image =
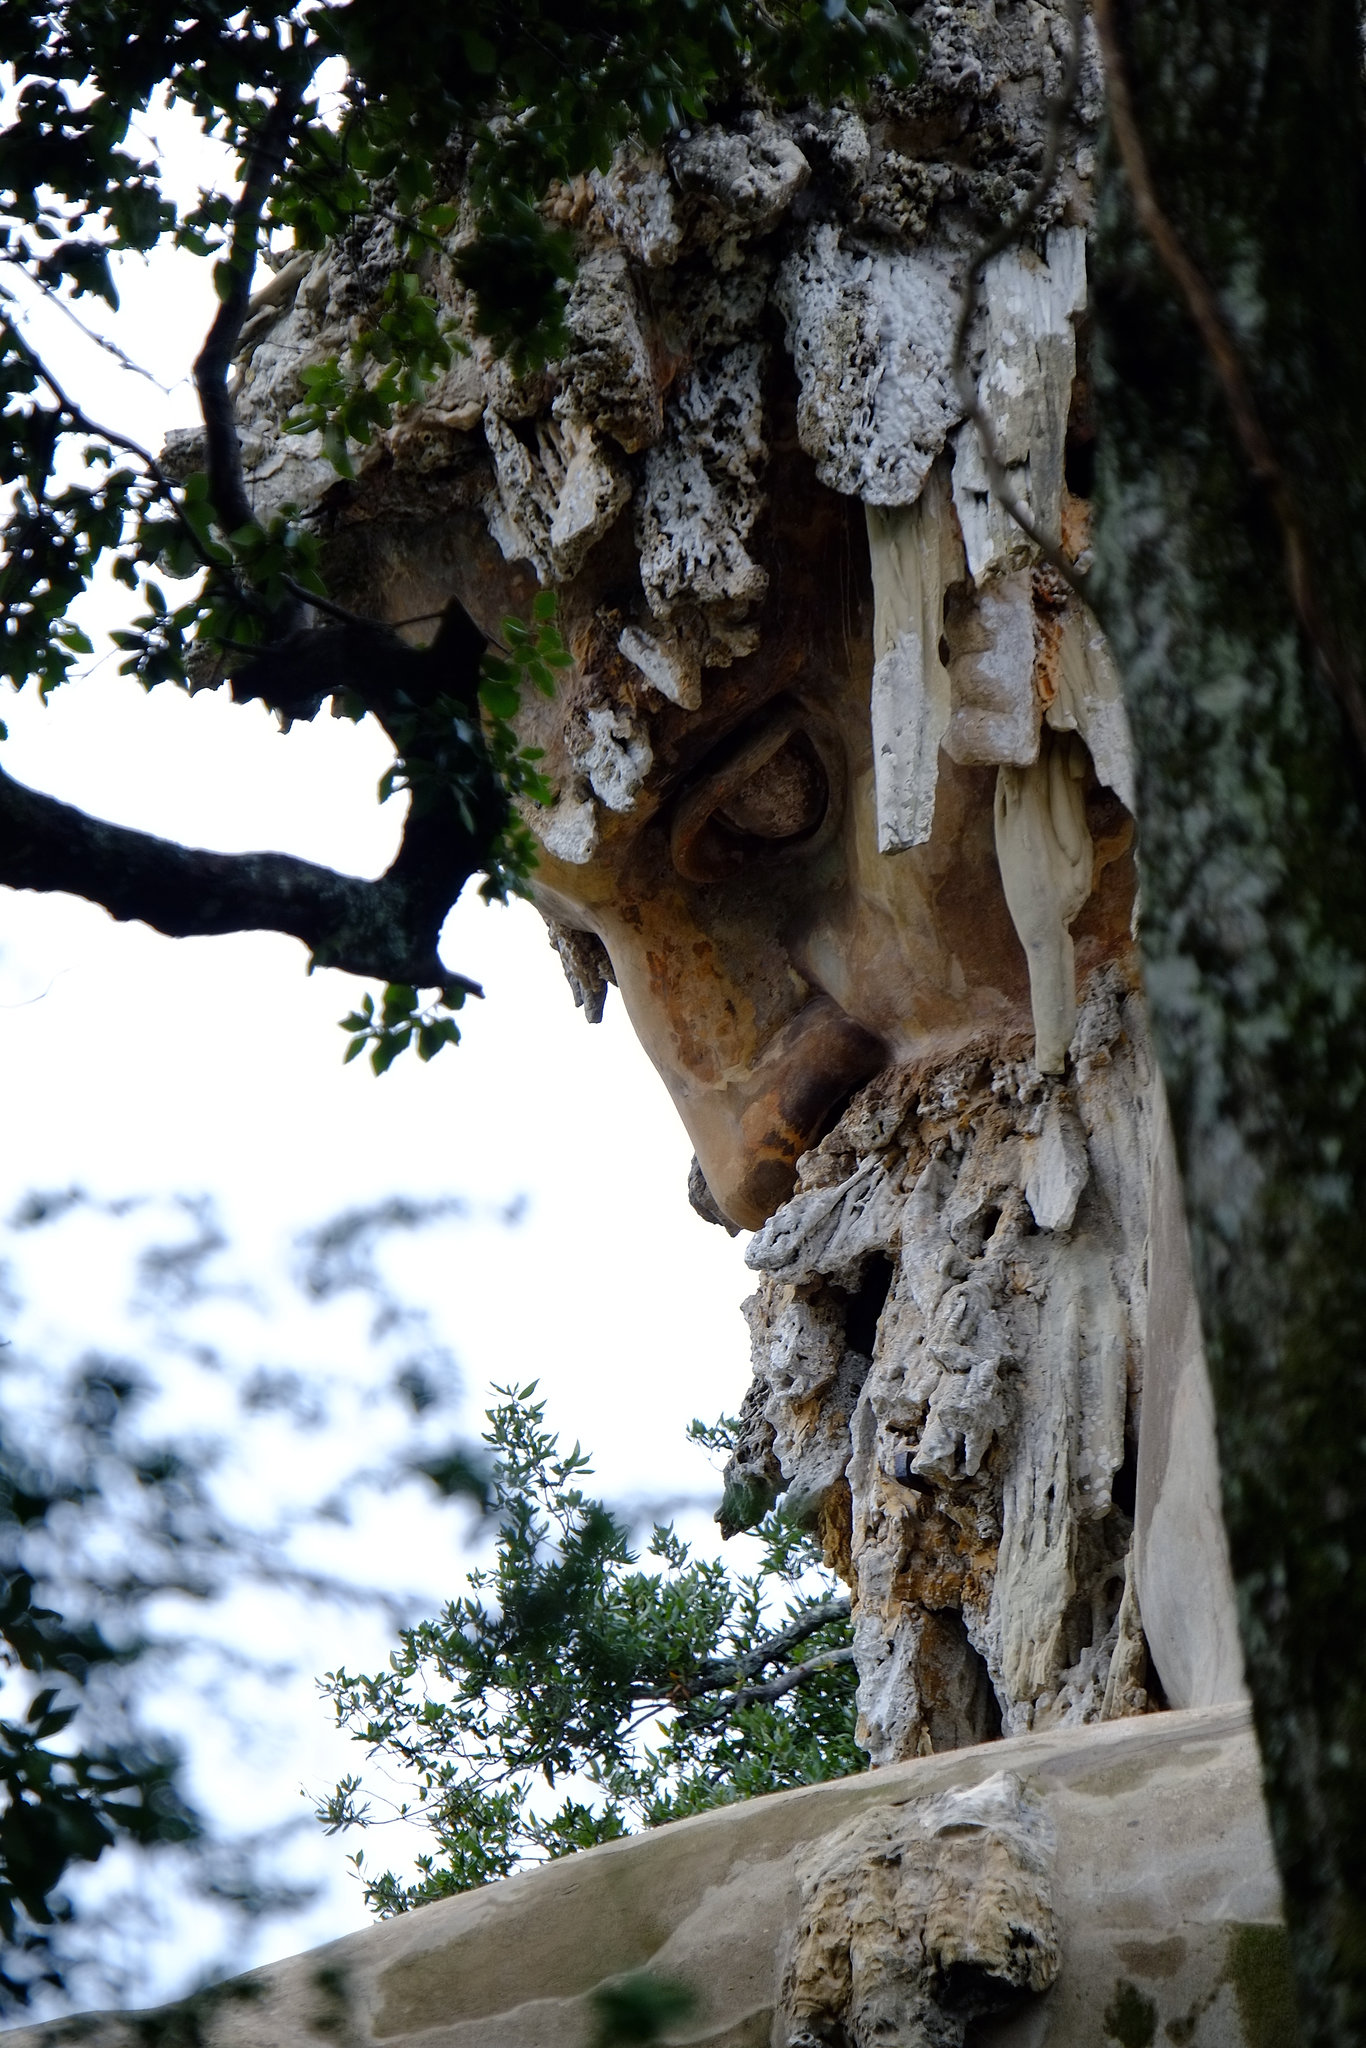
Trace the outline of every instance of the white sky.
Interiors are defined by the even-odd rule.
[[[472,1427],[493,1381],[539,1379],[555,1425],[595,1454],[599,1485],[610,1495],[696,1494],[711,1479],[704,1458],[682,1440],[688,1418],[735,1408],[749,1376],[741,1245],[693,1216],[685,1196],[690,1147],[612,992],[603,1024],[586,1028],[533,910],[462,904],[446,927],[444,958],[485,985],[488,999],[464,1012],[465,1043],[424,1068],[409,1054],[378,1081],[363,1061],[343,1068],[340,1019],[362,985],[333,971],[306,977],[303,947],[271,934],[175,942],[70,898],[0,892],[0,1024],[7,1089],[0,1152],[0,1217],[28,1190],[80,1183],[100,1196],[209,1190],[218,1197],[244,1266],[272,1286],[296,1230],[386,1193],[461,1194],[486,1208],[525,1196],[525,1219],[512,1230],[488,1216],[398,1249],[398,1265],[460,1357]],[[120,822],[215,849],[275,848],[358,872],[379,873],[394,847],[400,814],[374,800],[387,749],[378,731],[325,719],[282,736],[265,710],[161,688],[148,696],[107,658],[48,702],[0,691],[0,713],[11,729],[0,760],[17,779]],[[168,427],[195,419],[186,373],[213,310],[206,265],[166,258],[121,265],[122,314],[105,327],[171,391],[122,372],[55,313],[34,310],[32,336],[96,415],[156,448]],[[304,1686],[282,1701],[274,1757],[251,1763],[251,1817],[296,1815],[300,1779],[317,1789],[353,1764]],[[111,1340],[112,1281],[92,1238],[78,1257],[56,1233],[25,1333],[29,1345]],[[368,1566],[436,1597],[455,1591],[450,1513],[437,1525],[406,1497],[365,1519]],[[284,1929],[258,1960],[364,1923],[358,1890],[340,1874],[348,1842],[308,1855],[335,1878],[318,1910]],[[233,1741],[200,1729],[196,1791],[230,1814],[244,1797]],[[374,1625],[316,1619],[317,1668],[383,1656]],[[149,1990],[171,1991],[184,1953],[158,1963]]]

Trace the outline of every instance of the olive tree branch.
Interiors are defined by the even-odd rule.
[[[824,1671],[851,1664],[854,1660],[853,1646],[845,1646],[825,1653],[792,1667],[765,1683],[744,1687],[709,1704],[706,1710],[708,1718],[717,1718],[737,1712],[750,1705],[772,1703],[808,1680]]]
[[[674,1704],[740,1685],[828,1624],[849,1618],[852,1604],[848,1596],[840,1596],[807,1609],[782,1630],[747,1651],[733,1657],[706,1659],[693,1679],[676,1682],[671,1688],[639,1686],[632,1689],[632,1698]]]
[[[827,1624],[848,1618],[852,1609],[849,1596],[840,1596],[808,1609],[798,1616],[784,1629],[759,1644],[752,1650],[730,1659],[713,1659],[703,1664],[697,1678],[689,1683],[686,1694],[691,1698],[753,1676]]]
[[[1211,286],[1192,259],[1157,196],[1135,110],[1113,0],[1094,0],[1094,16],[1106,71],[1110,121],[1140,225],[1184,302],[1224,395],[1234,432],[1254,477],[1264,491],[1281,535],[1289,595],[1299,623],[1327,678],[1362,763],[1366,765],[1366,696],[1360,669],[1323,605],[1312,567],[1312,552],[1290,479],[1276,455],[1258,409],[1243,360]]]

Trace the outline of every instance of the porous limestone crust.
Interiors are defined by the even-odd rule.
[[[954,339],[967,271],[986,230],[1020,204],[1035,175],[1068,34],[1064,0],[1002,0],[998,6],[931,8],[921,77],[911,89],[877,93],[862,109],[747,110],[732,124],[681,133],[654,155],[623,149],[609,169],[554,196],[550,209],[576,235],[579,268],[565,308],[570,345],[560,362],[521,376],[480,341],[450,258],[469,226],[425,260],[425,284],[467,348],[437,385],[358,452],[356,482],[340,482],[317,434],[285,434],[309,365],[346,355],[370,323],[397,256],[391,227],[379,219],[286,266],[254,302],[236,396],[250,488],[263,520],[290,503],[335,531],[381,500],[409,515],[477,505],[504,556],[560,588],[629,520],[639,589],[599,622],[624,662],[591,664],[593,698],[625,767],[570,746],[558,766],[559,802],[527,820],[558,859],[591,860],[609,813],[634,807],[643,786],[644,725],[657,705],[700,706],[704,674],[754,650],[756,614],[770,581],[760,548],[775,385],[796,383],[797,430],[822,482],[875,508],[913,508],[941,454],[952,469],[952,498],[971,584],[991,611],[995,580],[1034,561],[1034,551],[991,495],[960,382],[976,388],[1015,493],[1047,531],[1060,531],[1063,445],[1076,361],[1074,325],[1084,307],[1089,175],[1102,98],[1090,32],[1057,182],[1020,243],[986,267],[965,363],[954,370]],[[902,805],[910,836],[889,827],[885,845],[914,844],[933,797],[933,752]],[[452,151],[454,197],[463,192],[458,148]],[[900,722],[918,717],[914,683]]]
[[[878,1764],[1005,1734],[1143,1712],[1149,1704],[1135,1602],[1125,1600],[1144,1329],[1154,1080],[1141,1003],[1114,968],[1095,976],[1081,1006],[1068,1078],[1041,1076],[1031,1059],[978,1043],[939,1067],[892,1068],[873,1081],[799,1170],[798,1192],[751,1241],[746,1261],[764,1277],[747,1306],[755,1364],[747,1441],[728,1477],[731,1488],[771,1486],[775,1462],[792,1509],[819,1527],[853,1589],[860,1739]]]
[[[1051,1870],[1055,1833],[1043,1807],[1027,1797],[1014,1774],[1000,1773],[970,1788],[863,1814],[821,1841],[798,1862],[802,1908],[782,1984],[774,2040],[780,2048],[820,2048],[834,2040],[853,2048],[962,2048],[969,2022],[1017,2005],[1020,1994],[1046,1992],[1058,1974],[1059,1960],[1052,1904]]]

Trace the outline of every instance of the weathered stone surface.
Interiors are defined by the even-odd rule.
[[[785,2048],[815,2048],[834,2040],[856,2048],[962,2048],[969,2022],[1018,2006],[1020,1993],[1041,1994],[1056,1981],[1059,1964],[1052,1899],[1053,1827],[1041,1802],[1026,1795],[1018,1776],[1003,1772],[978,1785],[863,1813],[814,1845],[797,1862],[801,1906],[779,1994],[773,2039]]]
[[[728,1476],[733,1489],[762,1476],[759,1418],[794,1511],[818,1528],[853,1589],[861,1738],[878,1764],[1011,1732],[1238,1697],[1242,1688],[1229,1571],[1217,1501],[1214,1441],[1160,1089],[1138,992],[1114,966],[1092,976],[1070,1044],[1067,1078],[1041,1075],[1035,1060],[1003,1058],[980,1039],[941,1065],[910,1064],[880,1074],[799,1168],[798,1191],[751,1241],[746,1261],[764,1277],[747,1308],[755,1367],[745,1451]],[[1148,1671],[1142,1616],[1151,1603],[1154,1671]]]
[[[521,736],[542,749],[555,803],[527,816],[544,852],[533,884],[585,1013],[596,1015],[612,978],[697,1152],[693,1206],[755,1237],[754,1379],[721,1520],[730,1529],[782,1485],[853,1587],[862,1737],[876,1761],[1238,1695],[1240,1680],[1209,1407],[1162,1111],[1137,992],[1132,762],[1115,673],[1094,618],[989,489],[972,394],[1018,502],[1080,562],[1086,559],[1090,387],[1080,344],[1098,81],[1089,39],[1055,186],[1027,233],[987,264],[959,366],[953,344],[983,219],[1001,219],[1032,181],[1068,34],[1060,4],[935,7],[917,87],[818,116],[748,109],[554,198],[582,256],[563,361],[521,376],[477,342],[439,394],[377,438],[355,483],[318,494],[307,437],[282,456],[270,438],[303,364],[353,335],[389,247],[376,227],[278,288],[243,376],[264,498],[298,478],[328,537],[338,589],[391,618],[435,616],[455,600],[492,636],[548,582],[573,659],[554,700],[522,707]],[[469,311],[443,257],[432,287],[457,319]]]
[[[944,1961],[971,1960],[974,1975],[1023,1978],[1014,2012],[974,2022],[973,2048],[1100,2048],[1173,2042],[1191,2048],[1293,2048],[1295,2033],[1283,1981],[1279,1903],[1252,1739],[1242,1709],[1221,1708],[1038,1734],[737,1805],[588,1852],[366,1930],[231,1984],[199,2017],[203,2048],[454,2048],[589,2048],[592,1990],[605,1980],[640,1969],[693,1987],[699,2005],[666,2039],[711,2048],[790,2048],[794,2016],[782,1996],[802,1984],[813,2021],[820,1926],[829,1974],[875,1990],[915,1964],[915,1927]],[[10,2032],[11,2048],[131,2048],[154,2037],[143,2018],[94,2017]],[[932,2048],[963,2038],[951,2009],[915,2016],[910,1999],[897,1997],[880,2041]],[[874,1888],[855,1888],[851,1854],[883,1857],[879,1883],[918,1902],[904,1925],[865,1912]],[[1047,1893],[1059,1965],[1053,1988],[1038,1993],[1048,1947],[1023,1940]]]
[[[981,315],[976,341],[976,398],[1004,475],[1005,490],[1044,535],[1056,543],[1062,535],[1065,442],[1077,363],[1074,322],[1086,308],[1085,235],[1079,227],[1055,227],[1047,237],[1043,257],[1029,246],[1002,252],[986,266],[981,283]],[[969,421],[957,435],[952,490],[969,569],[976,584],[1032,555],[1028,540],[990,485],[977,426]]]

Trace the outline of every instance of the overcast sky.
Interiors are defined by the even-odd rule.
[[[736,1407],[748,1378],[742,1245],[694,1216],[685,1198],[690,1147],[612,992],[602,1025],[586,1027],[534,910],[462,903],[446,927],[445,960],[484,984],[488,997],[464,1012],[465,1042],[424,1068],[408,1055],[378,1081],[362,1061],[343,1068],[340,1020],[362,985],[330,970],[307,977],[302,946],[271,934],[175,942],[70,898],[0,892],[0,1018],[7,1088],[0,1159],[0,1217],[29,1189],[81,1184],[99,1195],[212,1191],[220,1203],[243,1264],[272,1300],[294,1234],[340,1209],[392,1192],[469,1197],[473,1218],[395,1250],[397,1282],[424,1302],[460,1360],[472,1422],[498,1379],[540,1380],[554,1424],[594,1452],[602,1489],[617,1496],[695,1494],[713,1481],[704,1458],[682,1440],[686,1421]],[[17,779],[119,822],[218,850],[275,848],[360,873],[380,873],[394,849],[402,815],[374,795],[388,753],[381,733],[325,718],[282,736],[266,711],[160,687],[149,696],[105,658],[43,705],[4,690],[2,763]],[[53,311],[33,310],[33,338],[96,416],[157,448],[167,428],[196,418],[186,372],[213,311],[207,265],[162,258],[120,265],[121,315],[102,324],[164,387],[124,372]],[[52,1238],[21,1335],[55,1357],[81,1341],[118,1342],[115,1277],[96,1236]],[[294,1690],[265,1782],[253,1766],[253,1810],[296,1810],[299,1781],[320,1785],[348,1764],[306,1691]],[[437,1598],[455,1591],[449,1515],[434,1545],[412,1502],[397,1502],[366,1522],[371,1565]],[[364,1921],[357,1891],[338,1875],[316,1912],[273,1944],[288,1950]],[[221,1739],[199,1751],[197,1792],[230,1811],[239,1794]],[[317,1663],[361,1663],[384,1646],[367,1624],[352,1643],[328,1620]],[[155,1985],[171,1989],[175,1963],[163,1957]],[[512,1228],[497,1213],[519,1200],[522,1219]],[[324,1851],[337,1874],[346,1844]]]

